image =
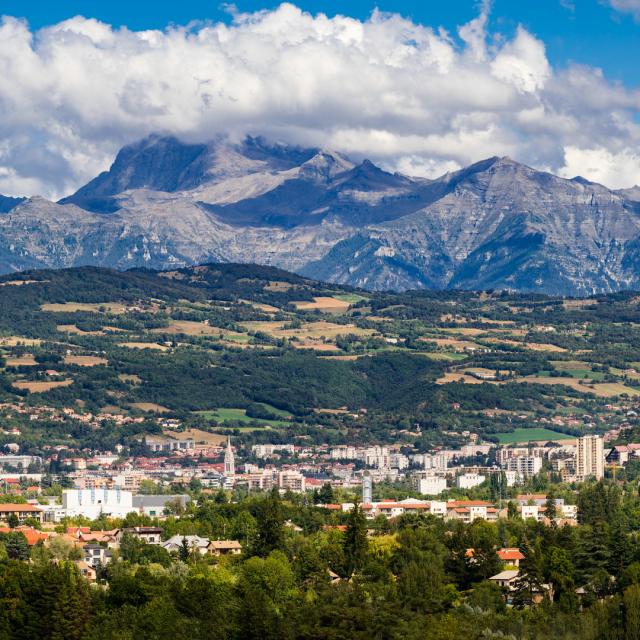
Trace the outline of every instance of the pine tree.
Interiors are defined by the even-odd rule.
[[[350,576],[363,566],[367,553],[368,547],[366,519],[362,510],[358,504],[355,504],[349,515],[348,521],[343,543],[343,547],[346,563],[346,575]]]
[[[526,539],[521,550],[525,558],[520,562],[519,573],[515,583],[515,589],[513,597],[513,605],[517,608],[522,608],[533,605],[535,596],[541,593],[543,589],[543,570],[542,555],[539,549],[530,545]]]
[[[259,556],[266,557],[271,551],[275,550],[282,549],[284,545],[284,524],[285,518],[281,499],[277,488],[274,487],[269,496],[260,504],[256,515],[257,523],[257,533],[254,552]]]

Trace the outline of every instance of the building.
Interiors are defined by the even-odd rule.
[[[84,516],[90,519],[95,519],[104,514],[116,517],[124,517],[129,513],[138,511],[133,505],[133,493],[116,489],[72,489],[62,491],[62,512],[64,516]]]
[[[534,456],[527,456],[519,455],[507,459],[503,465],[506,470],[517,472],[520,477],[529,478],[534,476],[539,473],[542,467],[542,458]]]
[[[362,483],[362,504],[371,504],[373,501],[373,482],[371,477],[369,473],[365,472],[363,476]]]
[[[184,510],[190,501],[190,497],[185,494],[179,494],[177,495],[133,495],[133,506],[139,513],[153,517],[161,517],[165,514],[165,510],[169,505],[174,504],[178,505]]]
[[[225,453],[224,460],[224,475],[228,477],[229,476],[235,476],[235,457],[231,445],[231,440],[229,435]]]
[[[485,476],[475,473],[464,473],[466,474],[459,475],[456,479],[456,486],[460,489],[469,489],[480,485],[486,480]]]
[[[291,470],[285,470],[278,473],[278,488],[286,491],[290,491],[296,493],[304,493],[306,486],[306,480],[304,475],[297,471]]]
[[[490,581],[502,588],[510,591],[514,589],[517,578],[520,570],[514,569],[512,570],[506,570],[499,573],[489,578]]]
[[[32,465],[39,467],[42,465],[42,458],[38,456],[20,455],[0,455],[0,468],[12,468],[25,470]]]
[[[95,569],[97,566],[104,566],[112,560],[112,551],[106,547],[96,544],[88,544],[83,547],[84,562]]]
[[[22,504],[7,503],[3,504],[0,504],[0,519],[6,522],[13,516],[15,516],[21,525],[27,519],[34,519],[41,523],[43,519],[43,514],[42,509],[31,504]]]
[[[144,441],[145,445],[153,452],[162,452],[185,451],[193,450],[195,447],[195,441],[190,438],[178,440],[173,438],[154,436],[145,436]]]
[[[208,538],[202,538],[196,535],[175,535],[160,545],[166,550],[171,553],[178,553],[183,547],[183,538],[190,551],[196,551],[202,555],[207,554],[210,541]]]
[[[591,477],[599,480],[604,477],[604,442],[601,436],[588,435],[577,439],[576,470],[576,481],[584,481]]]
[[[417,491],[424,495],[439,495],[447,489],[446,477],[436,476],[427,476],[422,478],[416,478],[415,482]]]
[[[163,531],[163,529],[159,527],[151,527],[140,526],[136,527],[132,527],[120,529],[116,534],[116,540],[120,543],[124,535],[128,534],[141,540],[148,544],[152,544],[157,545],[161,544],[161,538]]]
[[[209,542],[208,549],[208,553],[215,556],[228,555],[239,555],[242,551],[242,547],[240,541],[230,540],[213,540]]]
[[[295,452],[295,446],[292,444],[258,444],[252,446],[252,452],[255,457],[263,459],[270,457],[277,453],[286,453],[293,456]]]
[[[512,566],[519,567],[520,563],[525,557],[523,553],[517,548],[502,548],[497,551],[497,555],[504,564]]]

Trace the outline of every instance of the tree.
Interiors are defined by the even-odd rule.
[[[324,483],[318,493],[318,500],[320,504],[332,504],[334,501],[334,493],[331,484],[327,482],[328,483]]]
[[[349,515],[343,543],[343,547],[346,564],[346,576],[349,577],[363,566],[367,553],[368,547],[366,519],[362,510],[358,504],[355,504]]]
[[[258,507],[256,516],[257,522],[257,533],[254,552],[259,556],[265,557],[275,550],[282,549],[284,545],[284,524],[285,520],[283,508],[278,489],[274,487],[269,495]]]
[[[20,523],[18,518],[16,514],[15,513],[11,513],[8,517],[7,519],[7,523],[10,528],[14,529],[18,527]]]
[[[515,582],[515,590],[513,596],[513,605],[517,608],[523,608],[532,605],[536,596],[543,592],[543,572],[542,555],[539,548],[532,546],[526,539],[521,549],[525,559],[520,561],[519,572],[518,576]]]
[[[184,562],[186,562],[189,560],[191,553],[188,543],[187,537],[183,535],[181,545],[178,551],[179,558]]]

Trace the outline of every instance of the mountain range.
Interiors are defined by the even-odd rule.
[[[0,198],[0,273],[29,269],[92,265],[123,269],[135,267],[166,269],[207,262],[249,262],[277,266],[312,278],[376,290],[421,288],[504,289],[574,295],[640,288],[640,188],[615,191],[579,177],[566,179],[522,165],[508,158],[493,157],[433,180],[390,173],[365,160],[357,163],[336,152],[275,144],[251,136],[240,143],[221,138],[206,144],[187,144],[174,137],[154,135],[120,150],[111,168],[57,203],[41,198]]]

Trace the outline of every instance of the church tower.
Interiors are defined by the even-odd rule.
[[[224,460],[224,475],[228,477],[229,476],[235,476],[235,459],[231,444],[230,436],[229,436],[225,453]]]

